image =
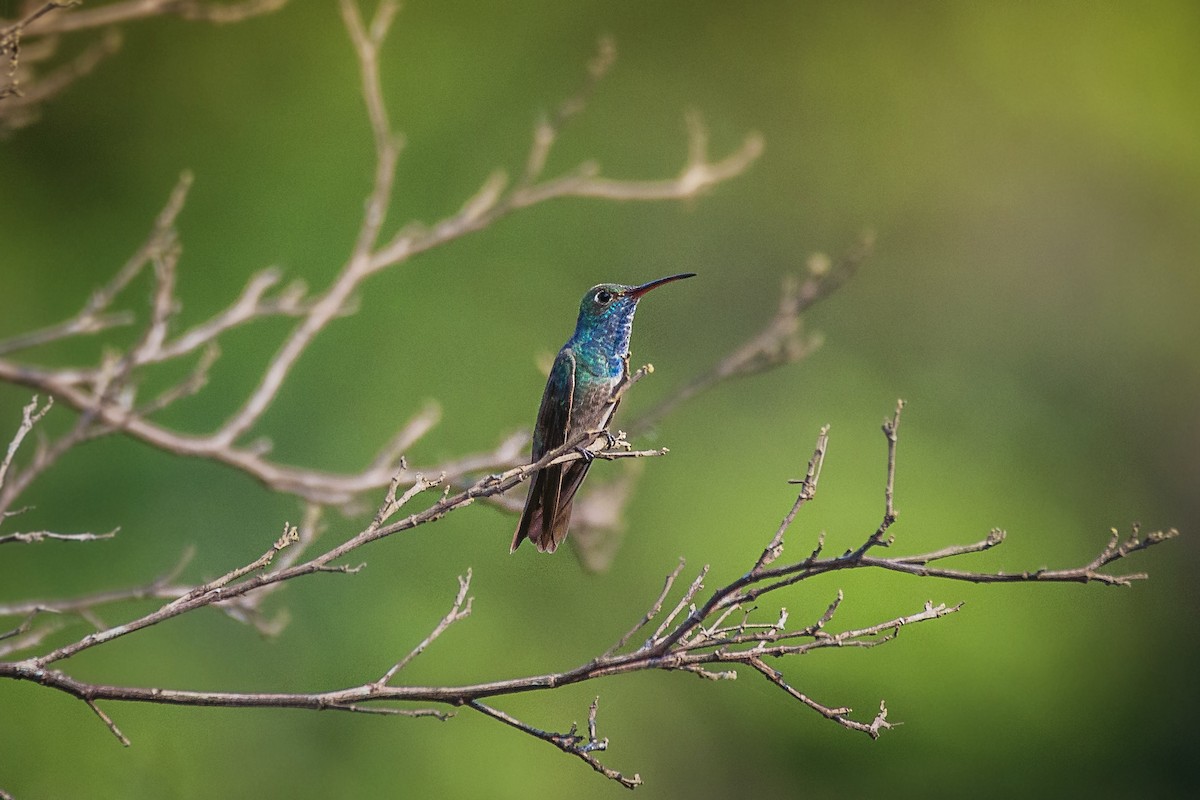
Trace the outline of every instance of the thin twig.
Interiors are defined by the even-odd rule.
[[[25,438],[33,428],[49,411],[53,405],[53,397],[48,397],[45,405],[39,409],[39,397],[35,394],[32,400],[22,410],[22,420],[8,447],[4,458],[0,465],[0,487],[4,486],[8,471],[17,452]]]
[[[690,399],[725,381],[739,377],[746,377],[787,364],[802,361],[818,349],[822,342],[821,336],[813,334],[805,335],[803,329],[803,314],[817,302],[827,297],[848,280],[871,251],[874,236],[865,232],[856,244],[834,264],[819,254],[810,258],[807,273],[802,282],[791,276],[785,277],[776,314],[760,332],[750,337],[720,360],[710,369],[682,387],[628,425],[630,432],[637,434],[651,428]]]
[[[991,530],[985,539],[973,544],[949,546],[936,551],[900,558],[895,560],[903,563],[926,564],[932,561],[973,553],[986,551],[1002,543],[1006,537],[1006,531],[997,528]]]
[[[606,650],[602,657],[607,657],[621,650],[636,633],[645,627],[661,612],[663,604],[676,580],[684,568],[686,563],[685,559],[680,558],[678,565],[665,579],[663,588],[643,618],[618,639],[616,643]]]
[[[789,529],[801,508],[815,497],[816,490],[828,445],[828,437],[829,425],[821,427],[813,454],[809,461],[805,477],[800,481],[801,487],[796,500],[777,530],[775,535],[755,564],[751,571],[759,572],[771,564],[782,554],[784,536]]]
[[[95,534],[90,532],[71,534],[64,534],[47,531],[39,531],[21,532],[4,535],[0,535],[0,545],[16,542],[29,544],[47,540],[64,541],[94,541],[114,538],[120,528],[116,528],[111,531],[101,534]]]
[[[594,770],[609,779],[617,782],[632,790],[643,783],[640,775],[627,776],[602,764],[592,752],[606,749],[608,740],[596,740],[595,735],[595,716],[598,699],[590,706],[589,719],[589,736],[585,738],[577,734],[574,725],[567,734],[549,732],[529,725],[506,713],[476,700],[469,701],[468,705],[481,713],[534,737],[552,744],[563,752],[580,758]]]
[[[123,746],[128,747],[132,744],[130,741],[121,731],[112,719],[103,711],[98,707],[93,699],[88,698],[84,698],[84,701],[91,709],[104,723],[109,730],[118,740]]]
[[[145,585],[89,594],[67,599],[43,600],[28,600],[0,605],[0,618],[30,615],[42,612],[57,614],[82,614],[107,605],[145,599],[172,600],[190,591],[192,587],[181,587],[173,584],[194,556],[194,548],[187,548],[174,566]]]
[[[472,572],[469,568],[465,575],[459,577],[459,591],[455,598],[451,609],[425,638],[404,657],[390,668],[376,683],[381,687],[388,685],[396,674],[402,670],[416,657],[425,651],[450,625],[469,616],[471,612],[472,598],[468,598],[466,594],[469,589],[472,576]]]
[[[860,558],[873,547],[888,547],[892,542],[887,538],[887,532],[898,516],[894,506],[894,486],[896,463],[897,435],[902,411],[906,402],[901,398],[897,402],[893,416],[882,423],[882,430],[887,440],[887,470],[885,484],[885,510],[881,523],[874,533],[849,558]]]
[[[40,34],[61,33],[107,27],[149,18],[174,14],[186,19],[223,23],[237,22],[255,16],[273,12],[286,4],[287,0],[247,0],[231,3],[205,2],[201,0],[125,0],[80,10],[52,19],[37,29]]]

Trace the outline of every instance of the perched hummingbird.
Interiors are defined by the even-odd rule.
[[[661,278],[638,286],[600,284],[589,289],[582,299],[575,332],[558,353],[550,372],[533,432],[532,460],[536,461],[549,451],[588,431],[604,428],[616,410],[618,398],[613,394],[626,375],[632,324],[638,301],[650,290],[679,279],[694,277],[694,272]],[[513,552],[526,537],[542,552],[554,552],[567,535],[574,497],[590,466],[591,457],[566,463],[548,466],[535,474],[511,548]]]

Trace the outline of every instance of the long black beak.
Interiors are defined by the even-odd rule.
[[[651,281],[642,285],[631,288],[625,292],[625,296],[636,299],[653,289],[663,285],[677,280],[694,277],[697,273],[682,273]]]

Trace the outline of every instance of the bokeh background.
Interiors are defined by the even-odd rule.
[[[553,154],[551,173],[594,157],[612,177],[672,176],[685,158],[685,113],[702,113],[719,156],[759,130],[767,150],[751,171],[696,202],[628,205],[572,200],[532,209],[371,280],[357,316],[340,320],[317,341],[256,433],[273,438],[279,458],[321,468],[353,470],[424,402],[440,402],[444,421],[410,453],[418,464],[485,449],[532,421],[544,381],[537,367],[568,336],[581,290],[601,280],[636,282],[687,269],[701,276],[651,296],[638,318],[633,360],[657,365],[621,410],[645,410],[760,327],[773,310],[782,276],[802,270],[810,252],[840,253],[867,227],[877,232],[876,252],[852,283],[808,317],[827,342],[806,363],[718,388],[682,408],[643,440],[673,452],[646,464],[628,511],[626,540],[608,573],[588,575],[571,555],[507,554],[514,519],[482,504],[367,550],[361,575],[300,580],[272,600],[293,622],[270,642],[216,614],[196,614],[88,653],[65,666],[90,680],[201,689],[319,690],[375,677],[424,636],[449,605],[458,575],[473,567],[475,609],[404,674],[410,683],[476,681],[572,667],[604,649],[644,610],[679,557],[713,566],[713,586],[746,570],[786,511],[820,425],[833,437],[818,498],[793,528],[790,553],[805,554],[823,529],[833,551],[857,545],[881,516],[884,446],[878,423],[905,397],[897,483],[897,547],[914,553],[1008,529],[1008,543],[961,565],[984,570],[1079,566],[1101,549],[1111,527],[1181,528],[1184,537],[1117,567],[1153,576],[1135,586],[976,586],[871,573],[831,575],[765,603],[766,616],[785,603],[795,621],[815,618],[840,587],[847,596],[837,624],[864,624],[917,610],[925,600],[966,604],[961,614],[910,629],[881,649],[823,652],[780,664],[794,686],[868,720],[882,698],[902,726],[875,742],[827,722],[752,675],[714,685],[684,674],[645,674],[495,703],[534,725],[564,731],[599,692],[606,764],[646,779],[637,796],[1174,796],[1194,789],[1200,484],[1200,7],[1191,2],[1111,3],[440,3],[412,0],[399,17],[384,54],[385,96],[406,140],[390,222],[433,221],[455,210],[493,168],[520,169],[535,120],[577,89],[600,35],[614,38],[619,61]],[[65,318],[136,249],[182,169],[197,177],[182,218],[181,321],[197,321],[225,305],[252,272],[273,263],[319,288],[335,273],[352,244],[373,164],[354,58],[334,3],[292,3],[278,13],[223,27],[164,18],[126,26],[124,48],[0,145],[0,337]],[[466,712],[447,722],[302,712],[107,705],[134,745],[123,750],[83,704],[35,685],[0,685],[0,786],[21,800],[74,797],[615,797],[624,790],[547,745]],[[0,601],[70,595],[144,581],[196,546],[188,578],[216,575],[253,558],[300,509],[232,471],[112,439],[80,448],[33,489],[31,513],[6,529],[123,530],[109,543],[8,546],[0,556]],[[271,321],[226,337],[209,388],[167,418],[188,430],[207,431],[237,405],[288,327]],[[6,442],[29,392],[0,386],[0,427]],[[103,342],[87,341],[36,354],[52,364],[94,359]],[[327,538],[354,531],[359,520],[331,516]],[[142,313],[148,285],[138,284],[126,302]],[[60,407],[46,424],[61,431],[71,415]],[[109,624],[138,613],[133,607],[103,613]],[[621,468],[599,464],[589,482]]]

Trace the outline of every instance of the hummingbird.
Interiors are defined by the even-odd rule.
[[[633,320],[639,300],[650,290],[677,280],[695,276],[695,272],[669,276],[636,286],[609,283],[593,286],[583,295],[574,334],[559,351],[550,371],[533,432],[532,461],[588,431],[605,428],[615,412],[620,398],[613,396],[628,374],[629,345]],[[582,460],[547,466],[534,475],[521,518],[510,546],[513,553],[526,537],[542,552],[554,552],[567,536],[575,494],[588,471],[591,460],[589,451]]]

